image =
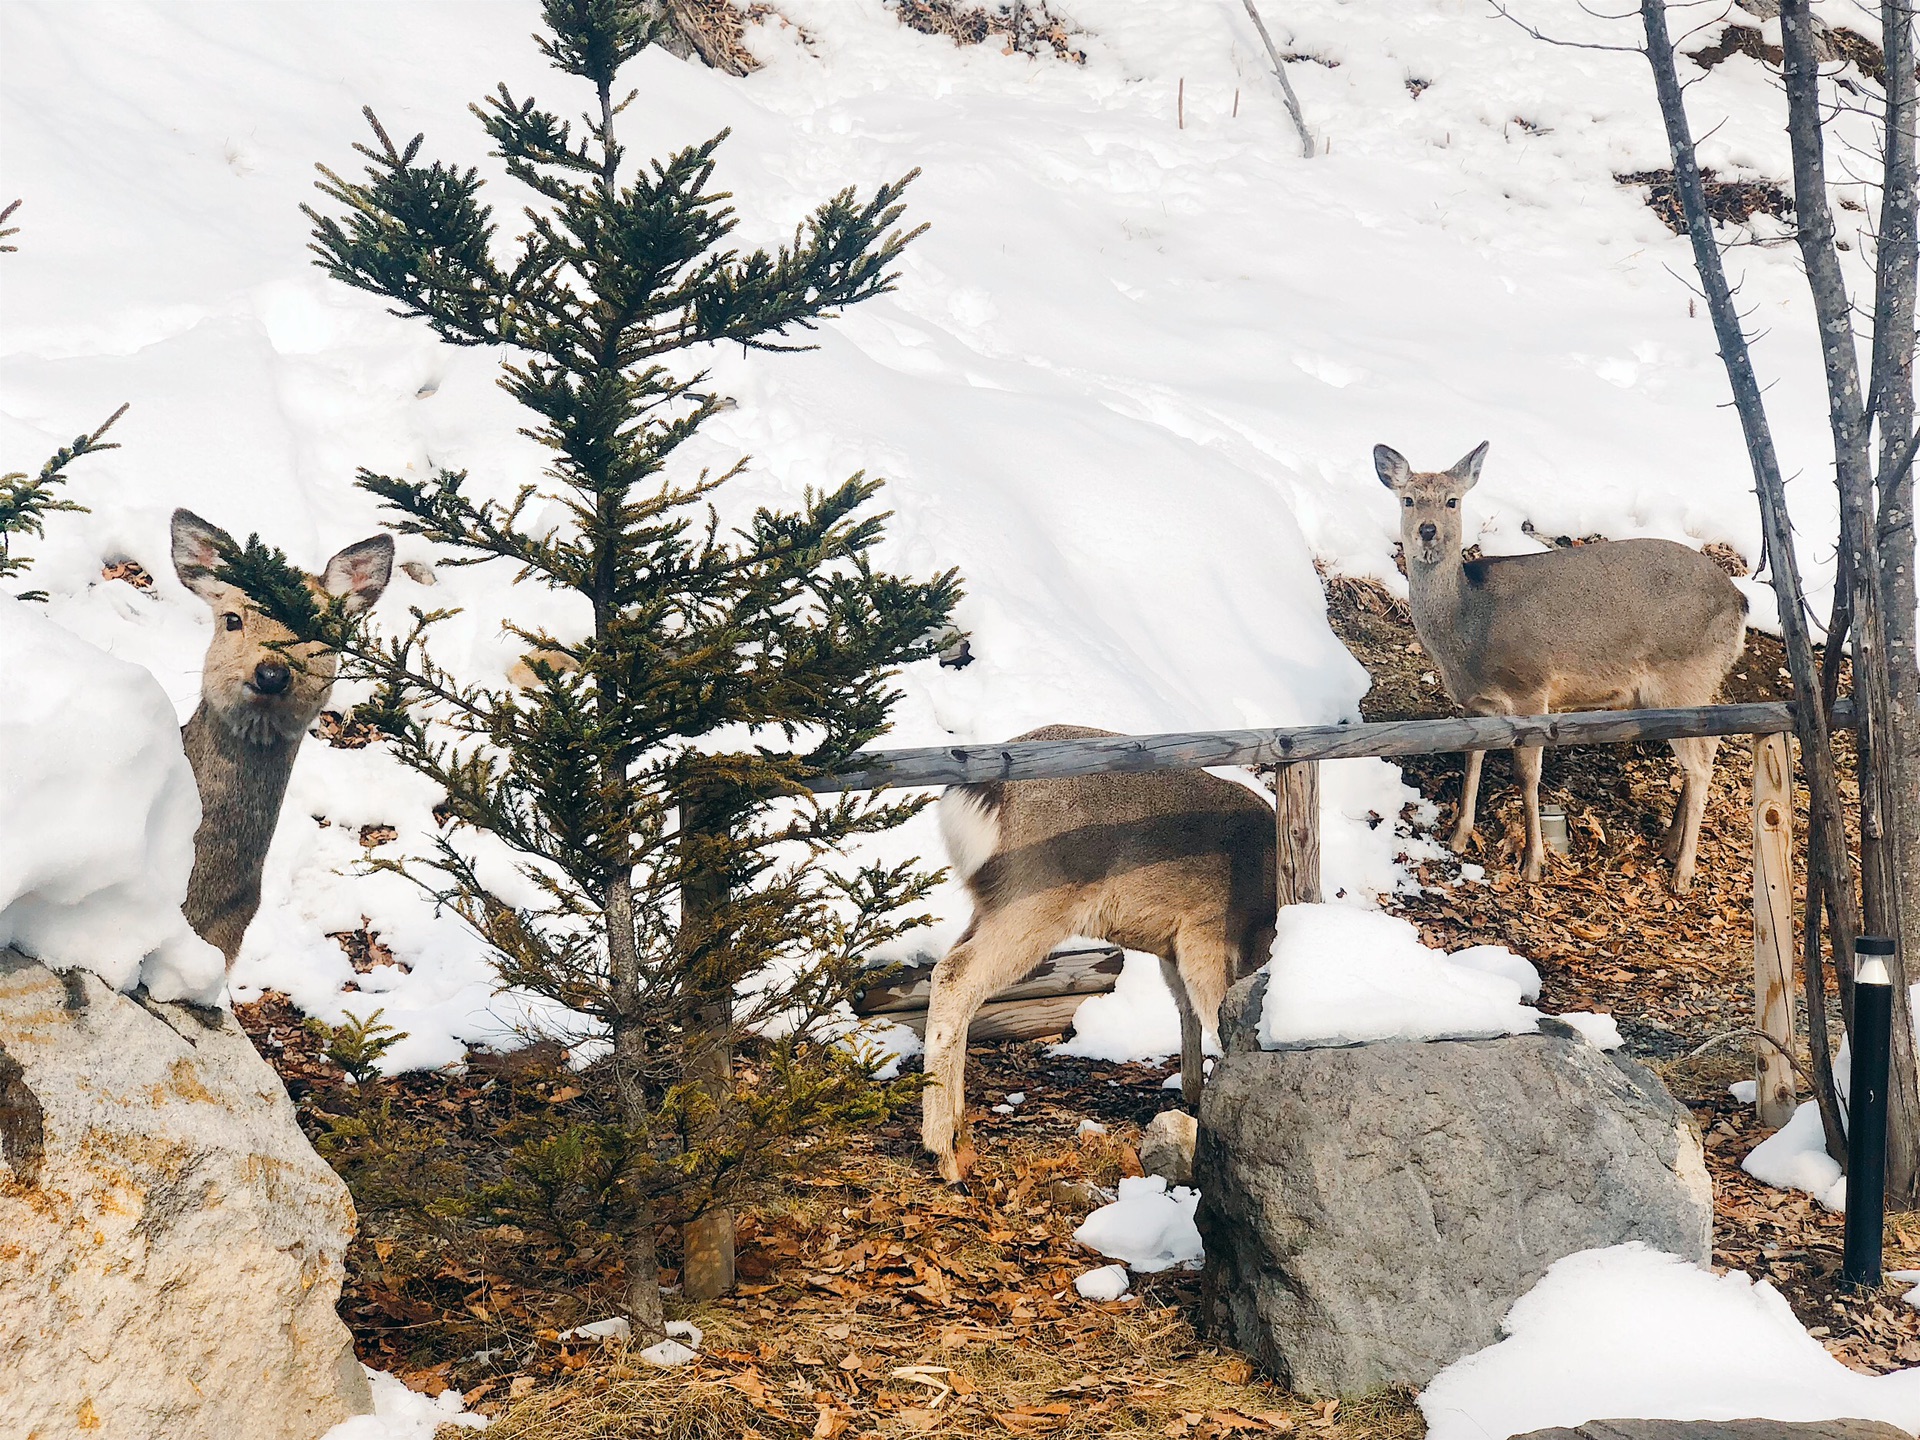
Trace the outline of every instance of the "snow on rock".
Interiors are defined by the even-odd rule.
[[[194,934],[180,911],[193,861],[192,839],[201,814],[198,794],[169,698],[148,672],[80,640],[28,604],[0,596],[0,675],[6,676],[6,696],[0,707],[0,934],[0,940],[60,971],[83,966],[120,991],[143,983],[154,1000],[216,1001],[226,970],[219,952]]]
[[[1591,1044],[1602,1050],[1621,1049],[1625,1041],[1613,1016],[1605,1012],[1561,1012],[1555,1018],[1574,1028]]]
[[[1351,1044],[1374,1040],[1479,1037],[1534,1032],[1540,1013],[1523,1004],[1524,981],[1477,964],[1459,964],[1443,952],[1424,946],[1411,922],[1398,917],[1342,905],[1289,905],[1280,913],[1258,1029],[1262,1047]]]
[[[1083,1298],[1099,1302],[1108,1302],[1123,1299],[1130,1289],[1130,1278],[1127,1266],[1116,1264],[1093,1269],[1077,1277],[1074,1283],[1076,1292]]]
[[[1450,953],[1447,958],[1452,964],[1510,978],[1521,986],[1521,999],[1529,1003],[1537,1001],[1541,991],[1541,978],[1537,969],[1532,963],[1504,946],[1490,944],[1476,946]]]
[[[1074,1234],[1075,1241],[1122,1262],[1132,1270],[1150,1274],[1201,1260],[1204,1251],[1194,1219],[1199,1199],[1198,1191],[1184,1187],[1169,1188],[1167,1181],[1159,1176],[1120,1179],[1115,1201],[1091,1213]]]
[[[1741,1168],[1765,1185],[1808,1192],[1826,1209],[1837,1212],[1845,1211],[1846,1182],[1839,1163],[1827,1155],[1824,1132],[1817,1101],[1802,1102],[1786,1125],[1759,1143],[1743,1160]]]
[[[393,1375],[366,1368],[375,1407],[374,1413],[344,1421],[326,1432],[321,1440],[433,1440],[441,1426],[450,1425],[477,1431],[485,1429],[489,1422],[486,1417],[465,1411],[459,1390],[450,1389],[433,1398],[413,1391]]]
[[[1452,1365],[1433,1379],[1418,1400],[1432,1440],[1499,1440],[1541,1428],[1579,1425],[1596,1417],[1692,1420],[1756,1417],[1795,1422],[1853,1418],[1888,1421],[1910,1432],[1920,1427],[1920,1369],[1870,1377],[1848,1369],[1807,1333],[1774,1287],[1739,1272],[1718,1275],[1635,1243],[1565,1256],[1509,1311],[1503,1325],[1507,1338]]]

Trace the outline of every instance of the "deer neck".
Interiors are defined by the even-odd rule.
[[[1437,562],[1427,563],[1411,557],[1406,562],[1413,622],[1422,647],[1439,667],[1450,691],[1454,691],[1467,669],[1470,646],[1470,612],[1475,609],[1460,552],[1452,551]]]
[[[182,729],[182,743],[193,771],[202,803],[202,820],[195,837],[194,886],[219,876],[249,888],[256,888],[267,849],[271,841],[302,735],[258,742],[242,737],[210,711],[204,701]]]

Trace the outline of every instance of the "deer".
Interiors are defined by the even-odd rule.
[[[172,558],[178,578],[214,612],[214,628],[204,663],[200,704],[182,729],[182,741],[203,803],[184,911],[193,929],[222,952],[230,972],[246,931],[259,906],[262,871],[298,748],[326,703],[337,670],[338,654],[318,644],[295,644],[293,634],[259,612],[239,589],[215,578],[223,551],[236,548],[227,533],[186,509],[178,509],[171,522]],[[392,537],[382,533],[341,549],[309,583],[320,596],[341,598],[348,613],[363,612],[377,601],[390,579],[394,550]]]
[[[1599,542],[1531,554],[1464,560],[1460,500],[1477,483],[1489,445],[1484,441],[1447,471],[1415,473],[1401,454],[1382,444],[1372,452],[1378,478],[1401,501],[1401,534],[1415,631],[1452,701],[1471,715],[1526,715],[1578,710],[1692,707],[1711,704],[1745,644],[1746,598],[1713,559],[1682,544],[1654,538]],[[1718,741],[1712,737],[1669,740],[1683,777],[1682,793],[1660,842],[1660,853],[1673,864],[1672,891],[1690,891]],[[1545,854],[1537,803],[1543,753],[1537,745],[1514,750],[1525,806],[1526,843],[1521,871],[1529,883],[1542,878]],[[1483,751],[1469,751],[1451,849],[1463,854],[1472,841]]]
[[[925,1038],[922,1140],[946,1183],[962,1185],[975,1160],[966,1118],[964,1069],[968,1028],[985,1000],[1021,979],[1062,941],[1076,934],[1157,955],[1180,1014],[1183,1100],[1197,1106],[1203,1075],[1203,1030],[1217,1030],[1218,1007],[1231,984],[1266,961],[1276,921],[1274,809],[1248,788],[1197,770],[951,785],[938,802],[938,819],[949,857],[973,904],[972,920],[933,971]],[[1056,724],[1019,736],[1021,742],[1106,737],[1114,732]]]

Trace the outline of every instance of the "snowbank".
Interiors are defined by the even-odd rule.
[[[1194,1218],[1200,1193],[1185,1187],[1170,1187],[1162,1176],[1121,1179],[1115,1201],[1091,1213],[1073,1235],[1077,1242],[1122,1262],[1135,1272],[1153,1273],[1201,1260],[1204,1250]]]
[[[1267,1048],[1295,1045],[1343,1045],[1377,1040],[1479,1037],[1534,1032],[1540,1013],[1523,1003],[1528,983],[1514,975],[1518,967],[1480,952],[1466,965],[1422,944],[1413,925],[1402,918],[1343,905],[1290,905],[1280,913],[1260,1026],[1260,1043]]]
[[[225,980],[220,952],[194,935],[180,911],[193,861],[192,839],[200,817],[199,797],[168,698],[147,672],[79,640],[28,604],[0,596],[0,676],[7,677],[0,711],[0,945],[12,945],[57,970],[84,966],[119,991],[143,983],[156,1000],[216,1001]]]
[[[375,1404],[375,1413],[345,1421],[325,1433],[321,1440],[433,1440],[441,1426],[449,1425],[477,1431],[487,1428],[487,1418],[465,1411],[460,1391],[450,1389],[433,1398],[412,1391],[394,1376],[368,1368],[367,1373]]]
[[[1459,1361],[1436,1377],[1419,1398],[1430,1440],[1497,1440],[1540,1428],[1578,1425],[1595,1418],[1824,1420],[1847,1417],[1887,1421],[1911,1432],[1920,1426],[1920,1369],[1871,1378],[1846,1368],[1804,1330],[1785,1301],[1770,1285],[1737,1272],[1716,1276],[1674,1257],[1631,1244],[1564,1257],[1511,1311],[1502,1326],[1510,1338]]]
[[[1540,45],[1472,0],[1296,0],[1287,11],[1292,79],[1328,153],[1300,161],[1259,40],[1240,6],[1169,0],[1073,0],[1085,67],[919,35],[882,6],[795,0],[746,35],[765,68],[736,79],[653,52],[636,62],[622,136],[641,157],[731,130],[716,180],[735,195],[742,246],[778,242],[825,195],[922,168],[908,211],[932,228],[903,255],[899,287],[819,332],[807,355],[711,354],[715,389],[738,399],[684,455],[689,468],[754,459],[725,495],[729,518],[864,470],[889,477],[887,566],[962,569],[974,665],[907,668],[896,745],[993,741],[1056,720],[1141,732],[1350,719],[1367,681],[1329,632],[1312,563],[1401,585],[1391,559],[1398,518],[1367,457],[1385,439],[1426,467],[1493,439],[1486,479],[1466,500],[1466,538],[1494,554],[1536,545],[1522,531],[1727,541],[1756,558],[1758,522],[1709,324],[1688,311],[1688,251],[1613,174],[1669,164],[1644,67],[1633,57]],[[176,504],[280,545],[309,567],[377,523],[353,472],[466,468],[475,496],[509,497],[547,462],[496,383],[496,353],[453,348],[314,271],[303,245],[315,160],[350,165],[363,103],[435,154],[499,175],[465,106],[500,82],[545,98],[565,90],[528,41],[531,5],[221,6],[216,26],[197,8],[135,1],[112,9],[54,3],[0,5],[1,118],[13,191],[27,198],[0,343],[0,451],[37,457],[127,399],[119,450],[91,458],[73,488],[92,513],[58,516],[33,571],[59,624],[152,672],[185,715],[209,619],[169,573],[165,518]],[[330,1022],[378,1007],[408,1037],[389,1065],[436,1066],[525,1024],[565,1030],[569,1019],[498,994],[485,947],[394,876],[360,874],[359,824],[394,825],[400,855],[434,832],[430,796],[386,757],[306,746],[264,879],[264,902],[233,976],[237,995],[272,986]],[[1769,318],[1761,365],[1785,467],[1815,472],[1830,446],[1805,283],[1791,246],[1743,249],[1743,294]],[[437,653],[466,680],[500,679],[517,648],[498,623],[508,609],[567,628],[560,604],[486,566],[440,572],[432,592],[398,572],[374,619],[402,625],[409,606],[458,608]],[[1789,174],[1773,80],[1739,55],[1697,77],[1688,95],[1706,164],[1739,178]],[[1329,896],[1395,889],[1400,804],[1381,763],[1327,767],[1326,802],[1358,822],[1323,832]],[[1832,487],[1807,484],[1791,495],[1813,589],[1831,572]],[[328,934],[367,925],[406,967],[356,978]],[[940,852],[929,814],[862,857],[884,863]],[[965,922],[965,897],[952,885],[933,898],[936,927],[908,943],[942,950]],[[1632,44],[1634,29],[1554,8],[1556,33]],[[101,562],[128,557],[156,576],[151,592],[100,580]],[[400,560],[433,560],[426,542],[402,536]],[[523,195],[503,186],[488,198],[513,216]]]

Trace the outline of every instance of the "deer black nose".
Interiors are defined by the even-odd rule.
[[[289,667],[278,662],[262,662],[256,666],[252,683],[255,690],[265,694],[281,694],[290,686],[291,673]]]
[[[1436,524],[1430,522],[1420,524],[1419,535],[1423,542],[1431,542],[1436,538],[1437,532]]]

